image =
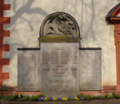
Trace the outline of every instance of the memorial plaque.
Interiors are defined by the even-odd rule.
[[[101,90],[102,86],[101,79],[102,78],[101,75],[101,50],[80,50],[80,57],[79,55],[80,59],[79,61],[80,65],[80,73],[79,71],[80,75],[80,90],[90,90],[88,91],[93,90]]]
[[[79,43],[41,43],[41,64],[40,66],[41,70],[40,74],[41,73],[41,93],[48,97],[66,97],[71,96],[73,97],[79,94]]]
[[[40,61],[40,50],[19,50],[18,53],[18,91],[40,91],[40,77],[39,79],[40,63],[39,65]]]

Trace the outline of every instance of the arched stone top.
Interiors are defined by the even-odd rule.
[[[66,13],[62,12],[57,12],[52,14],[51,14],[46,17],[43,22],[41,26],[40,31],[39,38],[42,37],[52,37],[50,36],[59,37],[65,36],[72,37],[78,37],[80,36],[79,29],[78,25],[75,19],[70,15]]]
[[[105,17],[109,24],[120,24],[120,15],[119,17],[120,11],[120,3],[119,3],[111,9],[106,16],[107,17]]]

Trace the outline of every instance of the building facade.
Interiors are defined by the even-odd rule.
[[[1,7],[0,12],[0,85],[2,86],[4,85],[9,86],[14,88],[15,92],[17,92],[18,80],[18,48],[40,48],[38,39],[39,37],[40,28],[44,19],[50,14],[57,12],[64,12],[69,14],[75,18],[79,26],[80,30],[81,45],[80,48],[101,48],[101,60],[102,80],[102,90],[100,91],[82,91],[80,92],[87,93],[100,93],[104,94],[105,93],[116,92],[120,92],[120,66],[119,62],[120,58],[119,53],[119,45],[120,23],[120,19],[119,15],[120,11],[120,7],[119,0],[66,0],[62,0],[58,1],[54,0],[43,0],[45,1],[37,0],[1,0],[0,3]]]

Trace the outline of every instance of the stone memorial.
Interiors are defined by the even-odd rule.
[[[39,39],[40,48],[36,49],[37,48],[19,48],[18,51],[18,91],[39,91],[47,97],[61,97],[61,98],[70,96],[74,97],[78,95],[80,91],[86,91],[101,90],[102,83],[101,82],[101,53],[101,49],[94,48],[80,48],[80,51],[79,49],[80,39],[79,28],[77,23],[73,17],[66,13],[58,12],[52,14],[45,18],[45,19],[42,24],[40,30]]]
[[[39,76],[40,70],[39,71],[40,67],[39,63],[40,61],[40,54],[39,50],[34,50],[36,49],[32,50],[18,49],[19,50],[18,53],[18,91],[40,91],[40,80]]]
[[[78,93],[79,95],[79,57],[79,34],[76,33],[78,32],[76,22],[74,22],[73,17],[72,19],[69,15],[62,13],[58,13],[50,16],[46,20],[42,30],[44,30],[40,38],[41,50],[41,56],[42,56],[40,61],[41,73],[41,93],[47,96],[48,97],[59,97],[76,96]]]
[[[90,91],[97,90],[101,90],[102,88],[102,80],[101,73],[102,75],[101,70],[101,50],[100,48],[96,49],[95,48],[93,49],[89,49],[84,48],[80,49],[80,55],[79,53],[80,60],[79,58],[80,68],[80,73],[79,71],[80,79],[80,90],[85,90],[86,92],[86,90]]]
[[[78,47],[79,49],[79,44],[77,43],[42,43],[41,46],[41,80],[41,93],[44,94],[49,97],[61,97],[72,96],[76,96],[78,94],[79,90],[79,63],[79,52]]]

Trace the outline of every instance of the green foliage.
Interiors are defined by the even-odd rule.
[[[120,99],[120,95],[119,95],[114,92],[112,94],[113,98]]]
[[[29,96],[25,96],[19,99],[22,101],[25,101],[29,99]]]
[[[0,101],[4,101],[5,100],[5,96],[1,95],[0,96]]]
[[[38,101],[38,98],[40,97],[36,96],[31,96],[29,99],[29,100],[34,101]]]
[[[77,97],[78,97],[79,99],[80,95],[79,93]]]
[[[120,99],[120,95],[116,94],[115,93],[114,98],[119,99]]]
[[[93,95],[91,95],[91,99],[97,98]]]
[[[116,95],[114,91],[112,94],[113,96]]]
[[[82,95],[80,96],[85,98],[85,100],[90,100],[95,98],[95,96],[94,95],[90,95],[89,94],[85,95],[86,96]]]
[[[40,93],[39,97],[45,97],[45,95],[41,94]]]
[[[11,96],[11,98],[10,96],[8,100],[13,101],[15,100],[14,96]]]
[[[77,97],[80,98],[80,97],[84,97],[85,96],[81,93],[80,95],[79,93]]]
[[[106,97],[104,96],[96,96],[97,99],[104,99]]]
[[[114,93],[113,98],[120,99],[120,95],[116,94],[115,95]]]
[[[13,95],[9,95],[4,98],[7,100],[13,101],[18,98],[18,95],[15,95],[11,96]]]
[[[113,98],[113,96],[108,94],[107,94],[104,96],[108,99]]]
[[[5,95],[5,100],[9,100],[13,97],[9,95],[8,95],[6,97]]]
[[[120,99],[120,95],[119,95],[114,92],[111,94],[113,95],[107,94],[104,96],[95,96],[87,94],[88,95],[78,94],[78,96],[73,99],[77,101],[80,100],[91,100],[95,98],[98,99],[103,99],[107,98],[108,99],[113,98]],[[34,96],[28,97],[30,96],[25,96],[22,94],[20,94],[20,99],[18,100],[23,101],[29,100],[34,101],[38,101],[40,97],[46,97],[42,94],[41,94],[38,96]],[[5,95],[0,95],[0,101],[4,101],[8,100],[9,101],[13,101],[18,98],[18,95],[11,95],[3,96]]]
[[[91,95],[88,94],[84,96],[85,98],[85,100],[91,100],[92,99]]]
[[[16,94],[14,95],[13,95],[16,100],[18,97],[18,95]]]

